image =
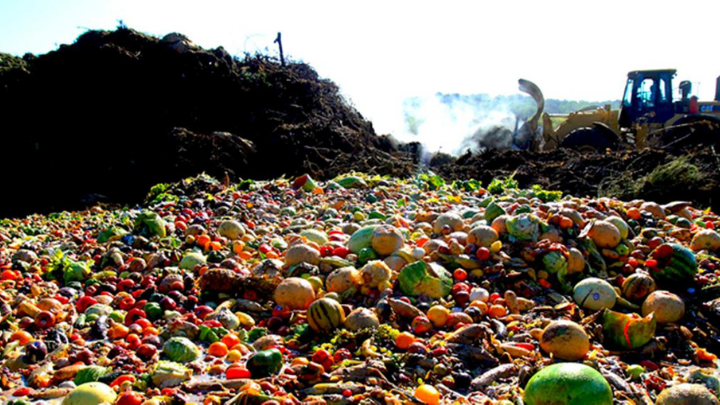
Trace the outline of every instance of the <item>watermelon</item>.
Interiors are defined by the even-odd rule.
[[[493,220],[499,216],[506,214],[506,211],[500,206],[493,201],[491,201],[488,205],[485,211],[485,218],[488,224],[491,224]]]
[[[320,298],[312,303],[308,309],[307,316],[308,323],[313,330],[319,333],[330,333],[345,322],[345,313],[339,302],[333,299],[327,298]]]
[[[366,182],[362,178],[355,176],[348,176],[341,179],[337,180],[337,183],[344,188],[367,188],[368,186]]]
[[[612,390],[606,379],[595,369],[586,365],[578,363],[556,363],[542,369],[531,378],[525,388],[523,399],[527,405],[544,405],[548,404],[561,405],[581,404],[586,405],[610,405],[614,402]]]
[[[612,346],[625,349],[636,349],[644,345],[650,341],[655,334],[657,322],[653,312],[644,318],[635,313],[626,314],[606,309],[602,316],[603,320],[603,334],[606,342]]]
[[[657,282],[666,285],[687,284],[693,280],[698,270],[698,266],[696,258],[693,251],[679,244],[673,243],[667,243],[659,246],[651,252],[650,257],[658,261],[657,268],[654,268],[651,275]]]
[[[362,249],[371,247],[371,243],[375,230],[379,225],[370,225],[362,228],[358,230],[353,233],[348,241],[348,247],[353,253],[358,254]]]

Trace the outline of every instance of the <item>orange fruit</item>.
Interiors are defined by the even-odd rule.
[[[415,336],[408,332],[402,332],[396,337],[396,341],[395,342],[397,347],[404,350],[408,348],[411,344],[415,342],[416,340]]]
[[[228,352],[228,348],[226,344],[221,341],[217,342],[215,342],[210,345],[208,349],[208,354],[209,354],[216,357],[224,357]]]

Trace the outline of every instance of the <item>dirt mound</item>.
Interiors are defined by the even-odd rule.
[[[131,204],[141,203],[152,184],[173,182],[203,171],[215,177],[266,179],[308,173],[322,181],[348,171],[407,177],[429,168],[449,179],[475,177],[487,184],[493,177],[513,175],[523,186],[538,184],[577,195],[611,194],[627,198],[645,197],[663,201],[692,197],[697,204],[710,205],[720,180],[720,161],[711,151],[699,151],[680,163],[649,176],[660,166],[670,164],[676,157],[662,151],[622,152],[588,155],[563,150],[547,153],[490,151],[458,158],[438,153],[431,158],[419,143],[399,144],[388,136],[378,136],[369,122],[343,99],[335,83],[319,77],[310,66],[300,63],[282,64],[264,55],[249,55],[241,60],[230,55],[222,48],[203,50],[178,33],[159,39],[123,27],[113,31],[87,31],[74,42],[44,55],[18,58],[0,53],[0,149],[4,152],[0,161],[5,197],[0,207],[0,218],[80,208],[97,201]],[[694,168],[690,177],[670,185],[684,167]],[[694,187],[686,194],[688,183]]]
[[[58,50],[38,57],[4,58],[0,72],[0,107],[4,117],[1,129],[2,149],[7,152],[0,163],[13,196],[1,206],[0,217],[78,207],[83,196],[91,194],[106,196],[108,200],[129,203],[139,202],[150,186],[159,182],[171,182],[203,170],[220,178],[227,171],[231,177],[271,178],[311,171],[318,175],[337,165],[368,171],[377,166],[397,166],[397,176],[412,173],[410,160],[406,168],[386,153],[392,151],[392,142],[376,136],[371,124],[343,100],[335,83],[320,78],[307,64],[293,63],[282,66],[276,61],[261,55],[234,58],[221,48],[204,51],[177,33],[159,39],[120,27],[114,31],[88,31],[70,45],[61,45]]]
[[[487,185],[493,178],[511,176],[519,182],[521,187],[528,187],[534,184],[569,194],[581,196],[615,196],[626,200],[643,199],[665,203],[675,200],[691,200],[702,206],[717,206],[720,183],[720,157],[711,149],[696,149],[680,156],[663,150],[609,151],[603,154],[584,154],[570,149],[559,149],[550,152],[506,151],[501,152],[489,150],[480,154],[466,154],[456,159],[436,155],[430,163],[431,169],[445,178],[475,178]]]

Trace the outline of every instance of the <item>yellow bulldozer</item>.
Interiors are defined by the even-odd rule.
[[[537,112],[525,122],[513,136],[513,140],[520,140],[521,148],[546,151],[562,147],[571,148],[589,152],[610,149],[631,149],[648,147],[679,148],[702,144],[709,145],[720,144],[720,76],[718,80],[715,101],[699,102],[696,96],[690,96],[691,83],[685,80],[679,84],[680,99],[674,102],[672,81],[676,74],[674,69],[629,71],[620,109],[615,111],[608,105],[587,107],[567,115],[550,115],[544,111],[544,97],[538,86],[527,80],[519,79],[519,89],[532,97],[537,104]],[[557,126],[552,123],[562,121]]]

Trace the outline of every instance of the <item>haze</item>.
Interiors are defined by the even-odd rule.
[[[541,2],[533,1],[451,1],[445,2],[367,1],[353,4],[335,1],[250,2],[230,1],[196,1],[0,0],[0,51],[22,56],[26,52],[41,54],[56,49],[59,44],[70,43],[88,29],[114,29],[120,20],[130,28],[158,36],[180,31],[205,49],[222,46],[233,55],[260,52],[278,55],[273,41],[280,30],[287,59],[311,64],[321,76],[331,79],[366,118],[372,121],[378,134],[403,132],[402,100],[414,96],[429,96],[438,92],[469,94],[477,93],[500,94],[517,93],[517,79],[521,77],[537,82],[547,98],[595,100],[620,99],[628,70],[678,68],[678,79],[691,79],[701,100],[714,98],[716,77],[720,74],[720,57],[715,50],[720,3],[713,1],[674,2],[668,1]]]

